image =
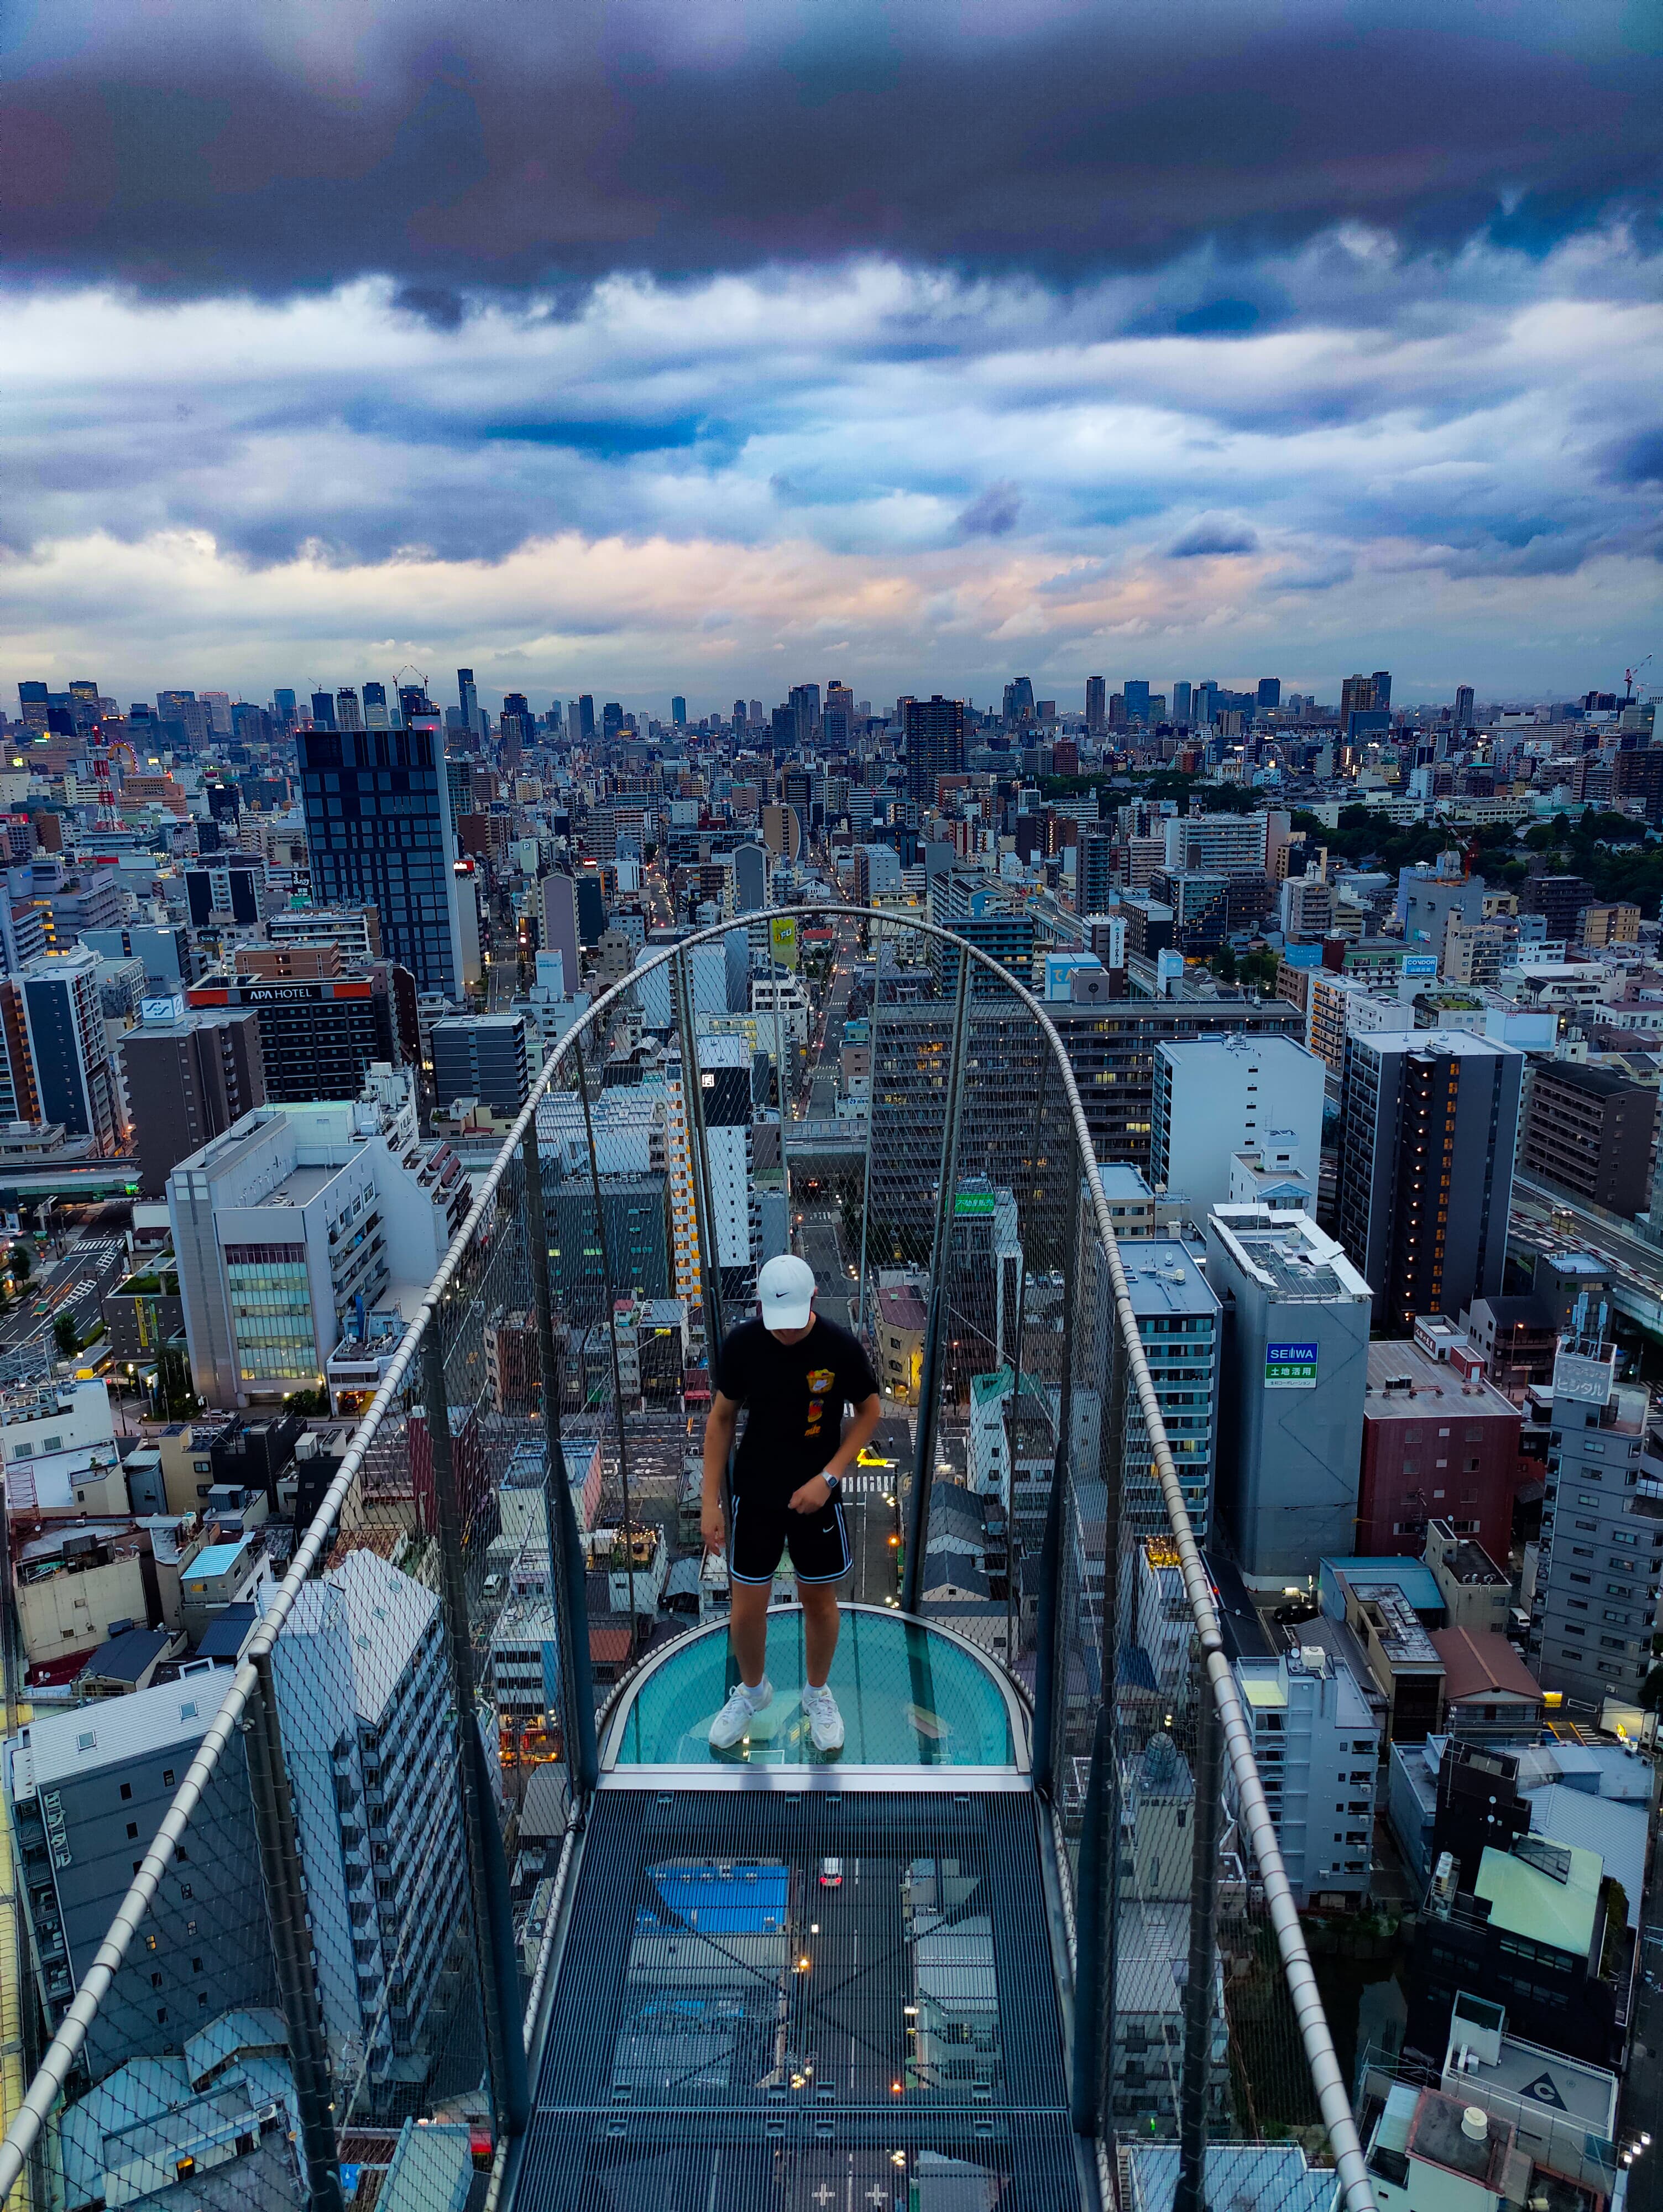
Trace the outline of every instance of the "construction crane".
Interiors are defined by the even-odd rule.
[[[405,664],[398,672],[395,687],[401,691],[404,689],[404,679],[407,673],[416,677],[422,696],[425,699],[428,698],[428,679],[424,672],[416,668],[413,664]]]
[[[1624,704],[1632,703],[1635,681],[1654,658],[1649,652],[1635,667],[1625,669],[1625,684]]]

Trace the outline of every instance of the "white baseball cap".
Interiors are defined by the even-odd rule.
[[[813,1271],[803,1259],[786,1254],[767,1261],[757,1277],[757,1291],[764,1326],[771,1330],[804,1328],[811,1319],[811,1304],[816,1286]]]

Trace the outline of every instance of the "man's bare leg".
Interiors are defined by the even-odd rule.
[[[731,1601],[730,1626],[731,1645],[743,1683],[749,1688],[756,1689],[763,1680],[766,1661],[767,1616],[773,1583],[753,1583],[733,1581],[731,1584]]]
[[[841,1611],[836,1584],[798,1585],[804,1617],[805,1671],[808,1686],[816,1689],[825,1686],[838,1640]],[[737,1644],[736,1613],[736,1649]]]

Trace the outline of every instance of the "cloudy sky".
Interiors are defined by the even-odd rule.
[[[709,707],[837,676],[877,702],[938,687],[991,700],[1011,673],[1073,705],[1089,673],[1245,683],[1265,672],[1332,700],[1350,668],[1393,667],[1399,699],[1565,695],[1613,682],[1663,636],[1663,13],[1652,0],[15,0],[0,16],[0,682],[91,675],[124,700],[175,684],[249,695],[422,669],[446,702],[463,660],[482,688]]]

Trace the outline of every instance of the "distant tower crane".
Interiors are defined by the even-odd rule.
[[[1633,697],[1635,681],[1654,658],[1649,652],[1635,667],[1625,669],[1625,686],[1624,704],[1631,703]]]

